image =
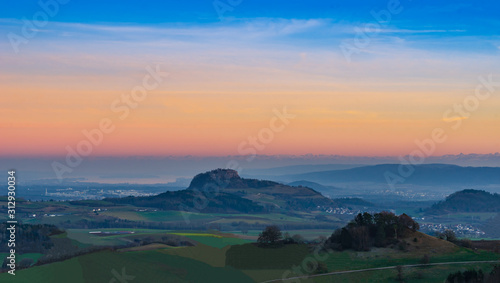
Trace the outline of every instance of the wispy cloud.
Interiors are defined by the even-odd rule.
[[[393,33],[412,34],[418,34],[437,33],[463,33],[467,31],[465,30],[461,30],[457,29],[453,30],[444,30],[424,29],[419,30],[415,29],[391,29],[387,28],[389,29],[381,29],[377,32],[384,33]]]
[[[457,117],[445,118],[441,119],[445,122],[452,122],[461,120],[465,120],[469,118],[470,117],[460,116],[455,116]]]

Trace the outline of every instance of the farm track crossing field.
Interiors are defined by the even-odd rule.
[[[403,274],[404,282],[421,282],[442,283],[446,278],[447,274],[462,271],[473,269],[480,269],[484,272],[489,273],[492,269],[492,263],[452,263],[435,266],[416,267],[408,266],[409,267],[403,266]],[[348,283],[353,282],[400,282],[397,278],[397,272],[394,266],[382,267],[384,268],[370,270],[370,269],[355,270],[330,274],[320,274],[305,278],[300,278],[300,282],[315,282],[319,283],[334,282],[344,282]],[[284,282],[280,279],[278,280],[263,280],[261,283]],[[292,280],[299,280],[299,278],[287,277],[291,280],[285,282],[295,282]]]

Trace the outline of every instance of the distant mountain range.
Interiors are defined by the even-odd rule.
[[[435,204],[426,211],[427,214],[431,214],[438,215],[451,213],[472,212],[500,212],[500,194],[492,194],[488,192],[480,190],[461,190],[463,191],[456,192],[450,195],[445,200]]]
[[[446,164],[425,164],[413,166],[414,172],[405,178],[405,184],[428,185],[477,185],[500,184],[500,167],[464,167]],[[398,176],[401,164],[381,164],[383,165],[366,166],[348,169],[316,172],[301,174],[291,174],[274,177],[275,179],[289,182],[305,180],[325,184],[329,184],[353,182],[361,182],[386,183],[386,173],[390,172]]]
[[[265,176],[303,173],[347,169],[365,165],[388,164],[398,163],[398,157],[392,156],[382,156],[376,157],[368,156],[314,155],[309,154],[305,155],[256,155],[251,164],[247,162],[248,156],[222,156],[214,157],[180,156],[155,157],[141,156],[117,157],[94,157],[89,159],[70,175],[64,176],[70,178],[82,178],[86,180],[99,180],[98,176],[106,177],[119,175],[136,177],[134,181],[142,181],[136,178],[143,172],[150,176],[159,176],[163,178],[153,181],[161,184],[168,180],[193,176],[198,173],[207,171],[212,168],[216,168],[231,161],[236,161],[245,168],[242,172],[242,177],[271,179]],[[38,157],[34,158],[18,157],[9,157],[3,156],[0,165],[0,170],[6,171],[13,168],[23,168],[19,172],[20,181],[25,182],[30,180],[53,179],[57,178],[52,167],[54,161],[65,163],[64,157]],[[433,156],[426,158],[426,163],[433,163],[452,164],[462,166],[500,166],[500,153],[492,153],[490,154],[461,154],[455,155]],[[125,178],[115,181],[121,183],[131,182],[130,178]]]
[[[312,172],[349,169],[369,165],[367,164],[306,164],[302,165],[295,165],[275,167],[258,169],[245,169],[243,176],[251,178],[262,178],[268,176],[272,176],[290,174],[300,174]]]

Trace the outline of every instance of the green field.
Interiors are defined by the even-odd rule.
[[[103,246],[120,245],[126,244],[130,242],[130,239],[137,238],[142,236],[161,235],[175,235],[182,236],[200,243],[218,248],[222,248],[229,245],[245,244],[254,241],[239,238],[237,237],[229,237],[216,234],[201,232],[190,232],[166,230],[144,229],[126,229],[111,228],[107,229],[67,229],[67,238],[77,241],[77,245],[84,247],[88,245],[99,245]],[[90,234],[91,231],[131,231],[136,232],[133,234],[117,235],[101,236]]]
[[[84,244],[109,246],[112,245],[122,245],[131,242],[125,239],[128,237],[133,236],[137,236],[151,234],[167,234],[170,230],[139,229],[131,229],[110,228],[106,229],[67,229],[67,237],[74,240]],[[131,231],[136,232],[133,234],[119,235],[101,236],[90,234],[91,231]]]
[[[260,248],[251,244],[233,245],[220,248],[220,244],[215,242],[203,244],[201,240],[196,246],[170,248],[164,245],[153,245],[121,252],[104,251],[81,256],[68,260],[17,271],[14,279],[7,274],[0,274],[0,282],[109,282],[113,277],[114,272],[135,276],[133,282],[260,282],[273,279],[281,279],[285,273],[288,277],[307,274],[304,270],[305,262],[315,256],[306,245],[293,244],[278,248]],[[321,262],[325,262],[329,272],[412,264],[420,263],[422,253],[410,253],[394,249],[385,248],[364,252],[346,251],[340,252],[320,253]],[[442,282],[449,273],[466,270],[470,268],[480,268],[489,273],[493,264],[477,263],[468,265],[449,265],[409,268],[404,268],[405,282]],[[469,261],[500,260],[499,254],[449,246],[439,250],[438,244],[442,242],[436,242],[436,246],[422,252],[428,253],[435,249],[435,253],[430,254],[430,263],[446,262]],[[301,282],[396,282],[396,269],[390,269],[343,274],[331,275],[302,280]],[[188,237],[197,237],[201,239],[219,241],[229,240],[234,238],[207,233],[173,232]],[[150,230],[143,230],[139,232],[147,234]],[[26,256],[40,256],[27,254]]]
[[[182,235],[186,236],[188,238],[205,245],[218,248],[222,248],[229,245],[236,245],[243,244],[255,241],[238,238],[233,237],[229,237],[215,236],[200,234],[194,234],[178,233],[174,233],[172,234]]]
[[[107,211],[99,212],[100,215],[113,217],[126,220],[137,221],[166,222],[184,222],[186,217],[191,221],[204,220],[209,221],[212,223],[230,224],[236,222],[241,222],[251,224],[265,224],[288,223],[302,223],[304,218],[277,213],[267,214],[232,214],[210,213],[198,213],[175,211],[137,211],[137,207],[126,207],[115,207],[107,208]],[[340,222],[341,220],[335,217],[328,215],[332,221],[336,221]],[[312,219],[315,217],[305,214],[304,217]],[[45,220],[48,221],[56,222],[56,220]]]
[[[212,219],[215,220],[219,217],[210,214],[194,213],[190,212],[172,211],[137,211],[137,207],[119,207],[117,208],[108,208],[108,210],[99,213],[100,215],[116,217],[116,218],[129,220],[134,221],[142,221],[175,222],[184,221],[187,216],[191,221]]]
[[[294,265],[299,265],[305,257],[309,254],[308,247],[305,245],[299,245],[295,244],[277,248],[260,248],[252,244],[248,244],[244,245],[239,245],[233,246],[226,252],[226,265],[245,270],[266,269],[285,269],[290,268]]]
[[[287,233],[291,236],[298,234],[308,240],[312,240],[316,239],[321,236],[327,237],[331,236],[333,232],[332,230],[320,229],[311,229],[307,230],[284,230],[281,232],[285,233]],[[263,232],[260,230],[249,230],[244,234],[240,231],[228,231],[231,233],[250,236],[258,237],[259,233]]]
[[[28,283],[37,282],[41,283],[48,282],[53,283],[82,282],[110,282],[114,277],[124,275],[133,277],[133,282],[243,282],[254,282],[242,272],[230,267],[214,267],[202,262],[188,258],[168,254],[157,251],[121,252],[102,252],[89,254],[61,262],[17,271],[15,278],[8,274],[0,274],[0,282],[17,282]]]

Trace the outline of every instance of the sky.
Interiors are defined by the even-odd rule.
[[[423,141],[432,139],[435,129],[441,130],[446,139],[434,145],[429,155],[471,153],[486,154],[500,152],[500,84],[500,39],[499,1],[483,1],[479,4],[466,1],[269,1],[248,0],[195,1],[41,1],[4,1],[0,13],[0,134],[1,138],[0,157],[65,157],[72,151],[90,156],[191,156],[331,154],[353,156],[405,156],[419,149]],[[141,99],[133,100],[132,92],[144,86],[144,78],[149,75],[151,87]],[[156,84],[150,73],[158,68],[163,77]],[[83,133],[100,131],[93,140]],[[105,132],[100,129],[102,123],[113,129]],[[477,88],[489,96],[476,97]],[[481,84],[484,80],[493,82],[486,86]]]

